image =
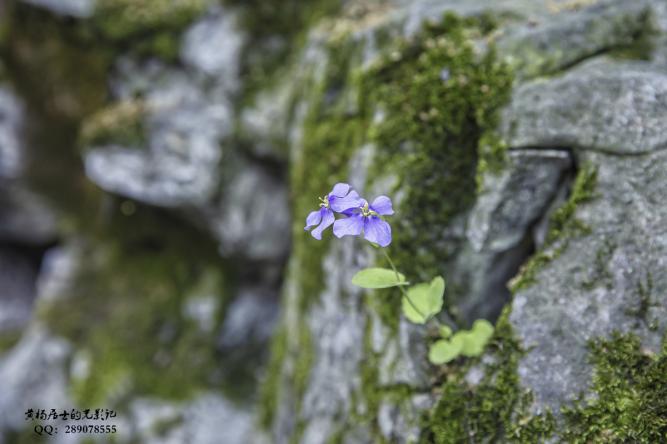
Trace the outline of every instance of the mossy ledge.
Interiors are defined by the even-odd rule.
[[[667,341],[663,340],[662,352],[656,355],[642,348],[639,338],[633,334],[623,334],[616,332],[608,339],[598,339],[590,342],[590,361],[595,367],[592,383],[592,390],[595,396],[581,397],[574,406],[562,409],[568,427],[561,437],[566,442],[577,444],[590,442],[603,443],[631,442],[636,443],[662,443],[667,435]]]

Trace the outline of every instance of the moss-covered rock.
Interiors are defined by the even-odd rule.
[[[667,357],[663,349],[656,353],[642,348],[640,339],[632,334],[623,335],[616,332],[608,339],[597,339],[590,344],[590,359],[595,368],[591,388],[594,395],[583,398],[572,406],[564,408],[563,413],[568,427],[562,437],[565,441],[574,443],[595,442],[638,442],[643,443],[660,442],[667,433],[667,404],[665,403],[667,387]]]

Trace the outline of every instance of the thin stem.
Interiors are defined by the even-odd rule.
[[[414,310],[426,321],[429,320],[416,306],[408,294],[405,290],[403,285],[399,285],[399,288],[403,295]],[[397,280],[400,282],[400,277],[399,273],[393,263],[391,259],[385,249],[382,249],[383,254],[388,261],[393,271],[395,272]]]

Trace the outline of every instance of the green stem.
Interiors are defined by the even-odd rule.
[[[428,319],[416,306],[408,294],[405,290],[403,285],[399,285],[399,288],[405,298],[412,307],[421,317],[425,319],[425,323]],[[400,275],[388,254],[385,249],[382,249],[383,254],[389,263],[393,271],[395,272],[397,280],[400,282]]]

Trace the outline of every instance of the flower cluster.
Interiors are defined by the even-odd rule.
[[[310,213],[306,220],[305,231],[317,226],[311,232],[313,237],[320,240],[323,231],[333,224],[334,235],[339,238],[348,235],[357,236],[363,234],[366,239],[382,247],[388,246],[392,239],[390,225],[380,217],[394,214],[391,199],[386,196],[379,196],[370,203],[359,196],[357,192],[351,189],[350,185],[338,182],[327,196],[320,198],[320,209]],[[341,214],[343,218],[335,219],[335,213]]]

